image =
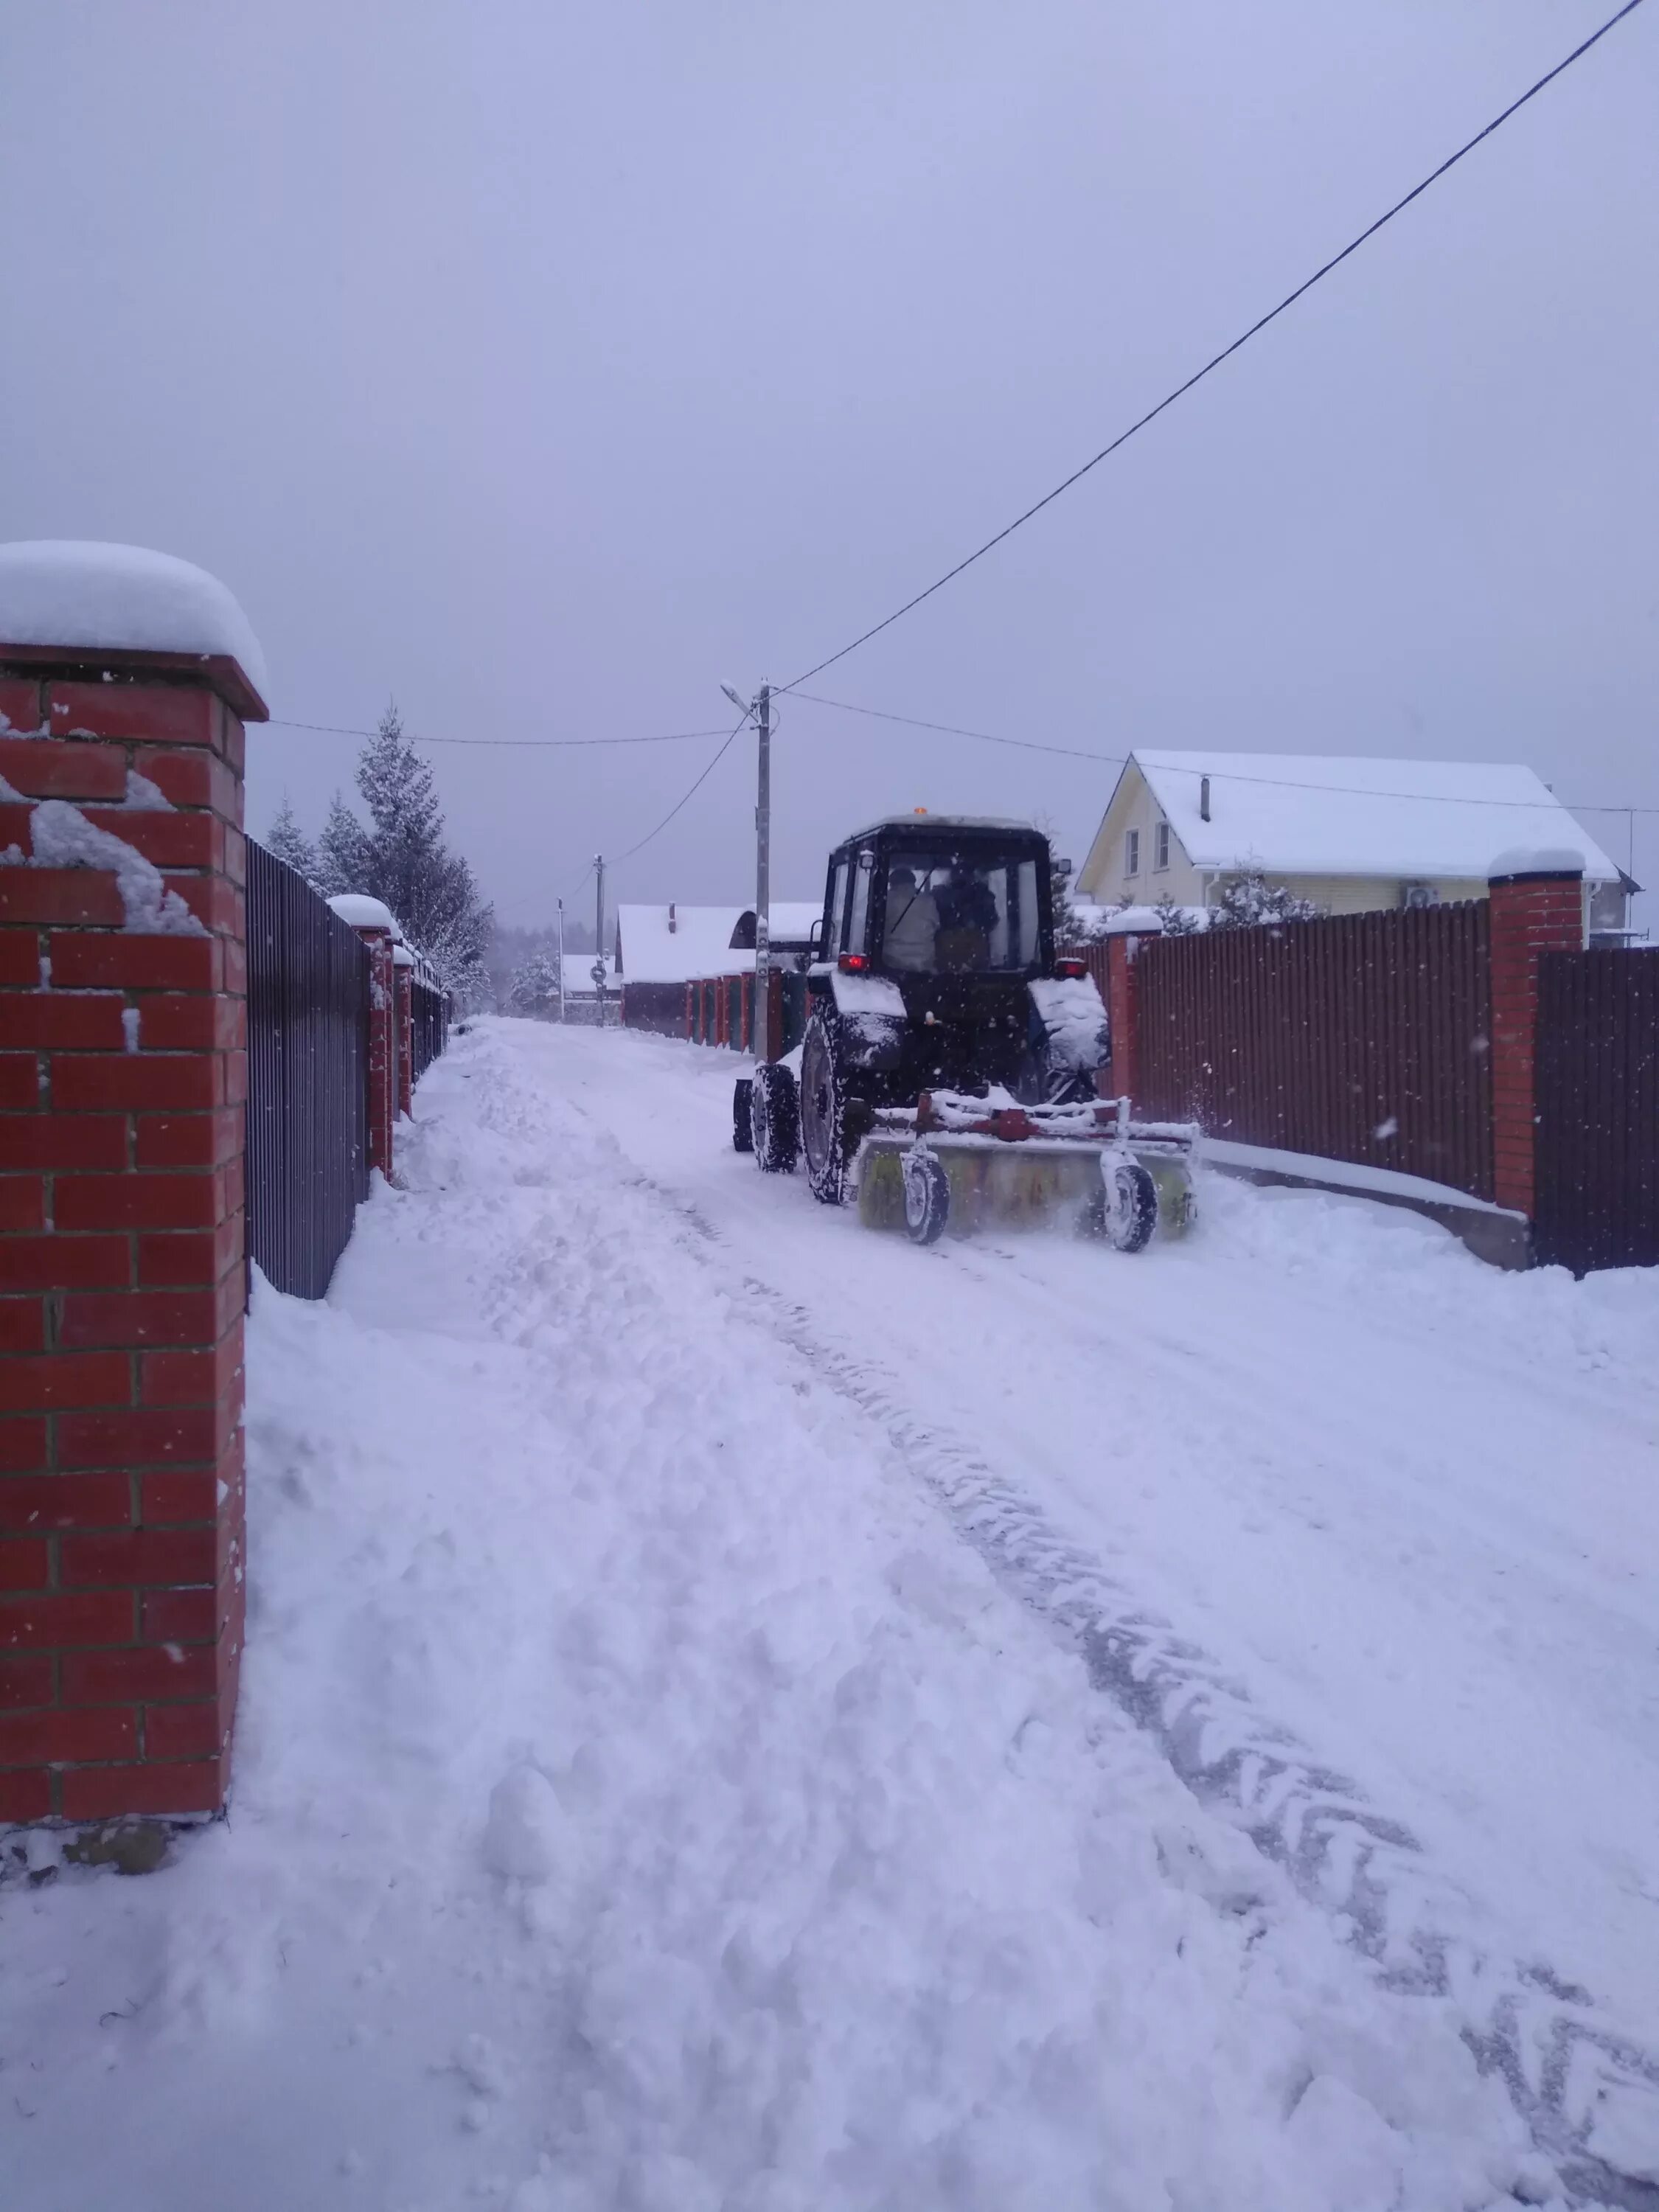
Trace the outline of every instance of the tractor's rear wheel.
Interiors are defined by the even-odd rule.
[[[844,1075],[839,1060],[834,1024],[819,1007],[810,1017],[804,1038],[799,1094],[799,1129],[811,1194],[823,1204],[841,1205],[846,1197],[848,1180],[847,1101]]]
[[[789,1069],[779,1063],[763,1063],[757,1068],[753,1079],[750,1107],[753,1150],[759,1167],[766,1173],[793,1172],[799,1152],[799,1112],[794,1078]]]
[[[750,1079],[738,1077],[734,1085],[732,1115],[732,1144],[734,1151],[741,1154],[753,1150],[751,1132],[752,1118]]]

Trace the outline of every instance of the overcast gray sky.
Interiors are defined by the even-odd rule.
[[[1334,250],[1612,10],[1609,0],[727,0],[290,1],[268,9],[207,0],[16,0],[0,15],[0,537],[94,537],[149,544],[203,563],[238,593],[268,653],[274,715],[360,725],[394,692],[413,731],[459,738],[635,734],[720,725],[720,682],[786,681],[888,611],[1047,489]],[[1659,4],[1643,10],[1248,351],[970,574],[822,680],[831,696],[1110,754],[1139,744],[1528,761],[1568,799],[1659,805],[1654,707],[1659,674]],[[894,805],[1038,815],[1081,858],[1115,771],[896,728],[786,703],[776,774],[778,896],[817,896],[827,846],[859,818]],[[706,742],[583,753],[435,750],[450,823],[507,921],[542,921],[598,850],[641,838],[713,753]],[[743,740],[664,835],[617,872],[622,896],[737,900],[752,892],[752,744]],[[257,833],[288,791],[309,828],[350,770],[353,741],[270,727],[251,745],[248,822]],[[1637,829],[1638,873],[1659,878],[1659,817]],[[1624,819],[1585,817],[1622,861]]]

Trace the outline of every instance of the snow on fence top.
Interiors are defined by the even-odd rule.
[[[1619,870],[1531,769],[1516,764],[1137,750],[1133,757],[1193,865],[1201,869],[1265,868],[1283,873],[1487,879],[1498,855],[1516,848],[1567,851],[1589,881],[1615,881]],[[1203,819],[1203,797],[1207,781],[1209,819]]]
[[[326,902],[334,914],[354,928],[377,928],[388,931],[398,943],[403,941],[404,933],[391,910],[385,903],[368,895],[346,893],[334,896]]]
[[[188,562],[146,549],[99,542],[45,540],[0,544],[0,643],[16,646],[83,647],[173,653],[232,658],[263,702],[269,681],[263,653],[244,612],[226,586]]]
[[[754,911],[750,908],[676,905],[620,905],[617,912],[623,981],[629,983],[676,983],[754,970],[754,950],[734,948],[732,939]],[[816,903],[774,901],[769,907],[769,932],[774,941],[804,944],[811,924],[821,917],[822,907]]]

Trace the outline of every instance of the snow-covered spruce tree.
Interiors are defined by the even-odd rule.
[[[325,897],[365,890],[367,866],[366,841],[362,825],[338,792],[335,793],[316,851],[316,886]]]
[[[319,877],[319,858],[315,848],[301,832],[286,793],[280,810],[263,842],[266,850],[296,871],[314,889]]]
[[[393,702],[359,757],[356,779],[371,820],[362,836],[360,879],[353,887],[382,900],[396,915],[410,941],[427,955],[460,1012],[476,1011],[492,1003],[486,958],[494,927],[492,910],[482,898],[469,865],[447,848],[433,769],[406,738]]]
[[[1176,902],[1167,890],[1154,903],[1153,910],[1158,915],[1162,933],[1165,936],[1182,936],[1196,933],[1204,925],[1194,916],[1192,910]]]
[[[550,1018],[556,1013],[560,995],[559,965],[556,955],[540,951],[533,954],[514,971],[509,989],[507,1011],[514,1014],[544,1019]]]
[[[1283,884],[1269,884],[1260,871],[1250,871],[1226,883],[1217,902],[1210,908],[1209,925],[1210,929],[1241,928],[1318,919],[1322,910],[1313,902],[1292,893]]]

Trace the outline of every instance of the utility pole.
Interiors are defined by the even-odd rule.
[[[602,855],[596,855],[594,864],[596,877],[596,953],[592,975],[596,988],[599,1025],[603,1027],[605,1002],[604,926],[605,907],[605,864]]]
[[[757,901],[753,1028],[754,1056],[758,1065],[769,1059],[769,974],[770,685],[761,684],[756,703],[758,748],[757,800],[756,813],[757,848]]]
[[[563,901],[562,897],[557,900],[557,924],[558,998],[559,1020],[562,1025],[566,1020],[565,987],[563,972],[564,960],[564,926]]]
[[[769,1018],[769,888],[771,686],[763,683],[754,701],[745,702],[732,684],[721,684],[723,692],[746,718],[755,717],[758,736],[757,800],[755,813],[757,847],[757,885],[753,1042],[754,1056],[757,1063],[768,1060],[771,1042]]]

